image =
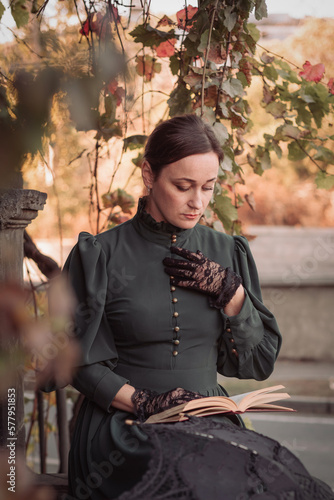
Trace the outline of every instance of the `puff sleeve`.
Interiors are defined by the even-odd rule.
[[[218,360],[218,372],[226,376],[248,379],[264,380],[272,373],[275,361],[279,352],[281,344],[281,336],[274,315],[263,305],[257,269],[246,238],[239,236],[234,236],[234,242],[233,269],[242,277],[245,294],[245,299],[241,311],[236,316],[227,316],[221,308],[220,312],[223,318],[224,330],[220,342]]]
[[[93,401],[106,411],[111,411],[110,404],[118,390],[129,381],[113,372],[117,364],[117,352],[111,328],[107,321],[104,308],[107,291],[108,281],[106,266],[107,257],[97,238],[87,233],[80,233],[78,243],[72,250],[64,266],[64,270],[75,293],[77,300],[77,304],[75,312],[75,335],[79,342],[81,349],[81,357],[80,364],[72,381],[72,385],[89,399]]]

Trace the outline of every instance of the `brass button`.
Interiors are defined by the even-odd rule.
[[[232,343],[234,343],[235,342],[233,338],[231,338],[228,340]]]
[[[177,332],[181,329],[177,326],[175,326],[174,329],[175,332]]]
[[[173,298],[172,301],[173,303],[177,303],[178,301],[178,299],[177,298]]]
[[[226,328],[226,332],[230,332],[229,333],[231,332],[231,328]]]
[[[174,357],[178,355],[178,351],[174,350],[173,353],[172,353]]]
[[[180,344],[180,340],[179,339],[175,339],[174,341],[173,339],[173,343],[176,345],[179,345]]]
[[[178,312],[174,312],[173,315],[173,317],[178,317],[179,315],[179,313]]]
[[[175,286],[171,286],[170,291],[173,292],[177,289],[176,288]]]
[[[170,275],[170,280],[173,280],[174,278],[174,276]]]
[[[237,357],[238,357],[238,353],[236,349],[232,349],[232,353]]]

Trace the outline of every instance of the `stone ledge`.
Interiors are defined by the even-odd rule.
[[[0,230],[12,228],[12,229],[25,228],[33,219],[37,217],[39,210],[42,210],[46,202],[47,194],[34,190],[12,189],[0,191]]]

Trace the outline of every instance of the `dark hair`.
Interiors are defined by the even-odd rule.
[[[159,124],[153,131],[148,138],[144,153],[144,159],[148,161],[155,176],[158,177],[162,169],[169,164],[191,155],[198,154],[202,154],[212,152],[216,153],[221,162],[224,157],[223,151],[212,127],[206,123],[196,115],[187,114],[174,117]]]

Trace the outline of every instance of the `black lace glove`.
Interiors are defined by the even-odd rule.
[[[193,289],[209,295],[214,299],[211,303],[212,306],[219,308],[224,308],[230,301],[236,292],[242,281],[241,277],[228,267],[224,268],[217,263],[204,256],[199,250],[195,253],[188,250],[177,247],[171,247],[170,251],[188,260],[175,259],[167,257],[162,261],[165,266],[165,272],[174,278],[171,279],[171,284]]]
[[[140,422],[144,422],[148,417],[154,414],[159,413],[170,408],[195,399],[203,398],[203,396],[197,393],[180,388],[176,388],[172,390],[161,394],[147,389],[136,389],[132,395],[131,400],[134,406],[136,416]]]

